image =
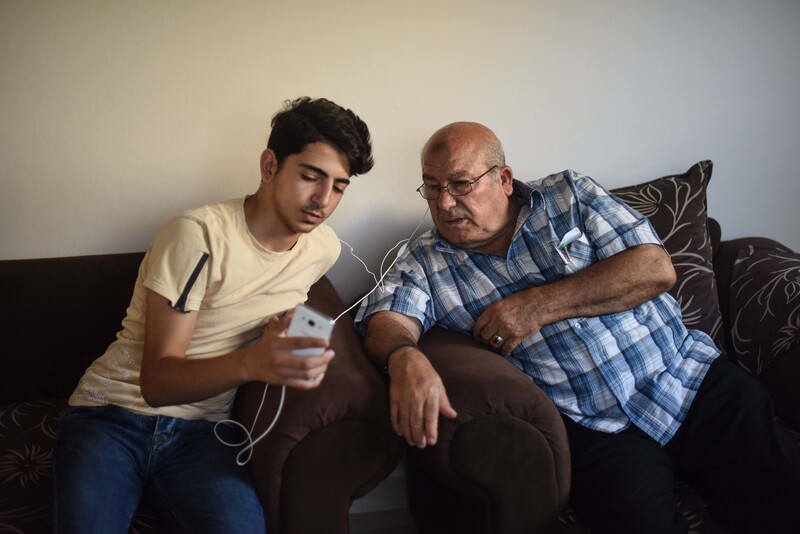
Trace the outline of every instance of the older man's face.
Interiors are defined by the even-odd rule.
[[[453,196],[443,188],[438,199],[428,200],[433,221],[437,229],[448,242],[459,247],[485,252],[495,252],[494,241],[510,224],[509,197],[513,189],[511,173],[509,167],[499,167],[487,174],[474,184],[471,192],[462,196]],[[456,143],[426,151],[422,157],[423,184],[445,186],[452,182],[463,180],[474,180],[492,166],[486,164],[478,143],[462,139]]]

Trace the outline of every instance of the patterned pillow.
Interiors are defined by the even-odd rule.
[[[730,290],[730,313],[732,342],[740,363],[755,374],[761,374],[765,367],[783,354],[800,345],[800,254],[776,248],[755,248],[751,246],[740,250],[733,268]]]
[[[610,190],[613,194],[644,215],[649,219],[670,255],[677,274],[677,282],[669,292],[680,303],[684,323],[687,327],[697,329],[709,334],[720,348],[725,347],[725,342],[713,268],[711,242],[707,221],[706,189],[712,173],[712,162],[707,160],[696,163],[684,174],[667,176],[641,184]]]

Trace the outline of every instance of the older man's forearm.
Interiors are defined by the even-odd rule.
[[[574,275],[558,282],[537,288],[547,294],[543,297],[548,304],[547,318],[542,323],[547,324],[570,317],[583,316],[597,316],[629,309],[649,300],[672,287],[675,282],[675,272],[668,255],[658,245],[649,245],[638,246],[601,261]]]
[[[381,368],[385,367],[387,358],[394,351],[408,345],[416,346],[421,334],[421,326],[417,320],[395,312],[384,311],[376,313],[369,319],[364,346],[366,352],[375,365]]]

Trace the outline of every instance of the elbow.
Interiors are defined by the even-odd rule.
[[[159,402],[158,396],[154,394],[150,387],[145,386],[143,382],[140,386],[141,392],[142,397],[147,404],[148,405],[155,408],[163,406],[163,404]]]
[[[646,298],[653,298],[671,289],[677,281],[677,275],[669,255],[662,247],[655,245],[642,245],[636,249],[639,255],[638,262],[639,267],[638,274],[641,278],[643,291]]]
[[[151,395],[145,394],[143,391],[142,396],[147,405],[153,408],[157,408],[162,407],[168,404],[165,402],[161,402],[158,398]]]
[[[142,397],[149,406],[156,408],[164,406],[168,404],[165,400],[162,395],[159,394],[158,389],[151,378],[151,374],[147,372],[143,367],[140,377],[140,390]]]
[[[677,274],[670,258],[665,252],[661,251],[660,258],[655,269],[652,271],[657,274],[656,276],[656,282],[660,289],[659,293],[665,292],[671,289],[677,281]]]
[[[660,293],[666,292],[673,288],[673,287],[677,281],[677,277],[674,269],[670,265],[670,269],[661,280],[661,286]]]
[[[162,399],[157,395],[150,393],[145,393],[145,389],[142,389],[142,396],[147,405],[154,408],[157,408],[169,405],[169,403]]]

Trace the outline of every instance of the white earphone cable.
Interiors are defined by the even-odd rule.
[[[214,426],[214,433],[218,440],[225,445],[235,447],[246,445],[236,456],[236,463],[241,466],[246,465],[252,457],[254,446],[269,434],[277,422],[283,408],[286,392],[286,386],[282,384],[280,401],[273,420],[264,432],[257,438],[253,440],[252,435],[262,409],[265,403],[267,392],[270,384],[265,383],[262,398],[252,424],[249,430],[239,422],[232,419],[219,420]],[[373,278],[375,285],[371,290],[335,318],[334,323],[351,310],[379,288],[383,291],[383,281],[389,271],[406,249],[428,213],[428,208],[423,215],[409,237],[401,240],[387,251],[380,263],[380,278],[370,271],[365,262],[356,255],[352,246],[340,239],[342,243],[349,247],[352,256],[356,258]],[[230,442],[219,435],[218,428],[220,424],[232,425],[241,429],[245,436],[240,442]],[[395,259],[383,270],[383,266],[390,253],[399,247],[401,247]]]

